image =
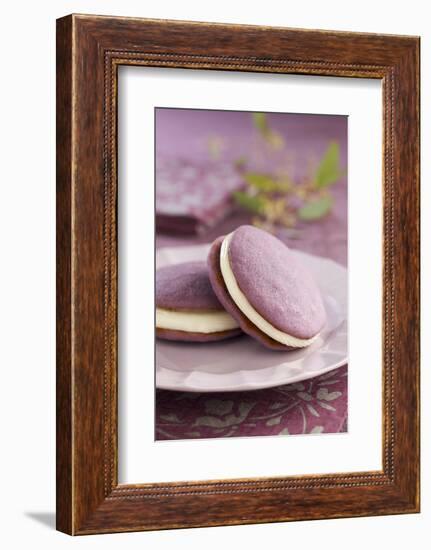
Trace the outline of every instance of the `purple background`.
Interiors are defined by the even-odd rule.
[[[174,156],[198,161],[209,159],[206,140],[210,137],[221,137],[225,142],[222,159],[233,162],[243,155],[248,155],[255,141],[256,133],[251,113],[247,112],[179,109],[160,109],[156,110],[156,156]],[[267,117],[272,129],[277,131],[283,136],[292,159],[292,178],[303,173],[305,165],[311,157],[319,158],[324,152],[330,140],[339,141],[342,165],[347,165],[347,116],[313,115],[278,113],[267,113]],[[263,163],[270,171],[273,167],[272,158]],[[251,167],[256,167],[252,158]]]

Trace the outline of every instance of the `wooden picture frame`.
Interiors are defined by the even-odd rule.
[[[82,534],[390,514],[419,512],[419,38],[415,37],[108,17],[72,15],[57,20],[57,529],[69,534]],[[206,69],[381,79],[383,86],[384,217],[383,314],[383,467],[381,471],[200,482],[119,485],[117,474],[117,261],[116,221],[117,171],[117,70],[120,65]]]

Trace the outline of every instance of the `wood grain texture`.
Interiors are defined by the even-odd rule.
[[[419,38],[408,37],[231,25],[72,15],[57,21],[57,304],[57,528],[71,534],[156,529],[418,512],[419,506]],[[117,108],[117,66],[132,65],[261,72],[378,78],[383,81],[384,127],[383,191],[384,195],[383,336],[383,471],[289,477],[130,485],[118,485],[117,468]]]
[[[57,344],[56,411],[56,436],[57,440],[56,455],[57,470],[56,483],[56,523],[59,530],[72,533],[73,498],[72,491],[72,472],[73,468],[72,453],[72,397],[71,393],[72,381],[72,350],[71,346],[72,332],[72,303],[71,270],[72,254],[71,245],[72,223],[71,182],[72,152],[71,110],[72,100],[72,42],[71,27],[67,20],[59,20],[57,24],[57,57],[56,61],[57,77],[56,97],[57,103],[57,112],[56,145],[57,151],[56,174],[56,208],[57,214],[56,247],[57,269],[56,292],[56,340]]]

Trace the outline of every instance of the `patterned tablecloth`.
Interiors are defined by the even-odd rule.
[[[335,370],[310,380],[269,389],[239,392],[211,393],[193,393],[156,390],[156,439],[180,439],[318,433],[332,433],[347,430],[347,364]],[[287,245],[312,254],[330,258],[343,265],[347,265],[347,183],[344,177],[340,182],[333,186],[334,204],[331,214],[318,222],[304,223],[294,233],[281,229],[277,234]],[[341,145],[340,154],[345,167],[347,160],[347,146],[344,131],[336,117],[323,117],[319,122],[320,128],[314,123],[312,134],[304,127],[303,119],[290,119],[288,128],[280,128],[294,151],[300,155],[302,149],[309,151],[311,134],[313,145],[318,150],[323,148],[328,139],[338,139]],[[235,211],[206,232],[192,235],[183,235],[173,232],[156,234],[156,247],[177,246],[211,242],[220,235],[226,234],[242,224],[250,222],[250,216],[241,211]],[[166,123],[165,133],[174,142],[157,144],[158,152],[164,153],[163,147],[169,150],[176,146],[179,153],[201,159],[202,153],[192,141],[187,142],[170,129],[167,117],[160,126]],[[198,123],[206,127],[198,116],[193,127],[195,134],[199,133]],[[217,124],[223,118],[218,113]]]
[[[159,390],[157,394],[157,412],[156,435],[158,440],[226,437],[326,433],[334,433],[346,430],[347,418],[347,365],[307,381],[258,391],[207,394],[165,391]]]

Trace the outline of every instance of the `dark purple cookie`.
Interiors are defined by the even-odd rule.
[[[190,312],[206,314],[220,312],[226,313],[223,307],[215,295],[209,280],[208,270],[205,262],[188,262],[159,268],[156,273],[156,308],[172,312],[185,313]],[[172,340],[198,342],[205,342],[216,341],[236,336],[242,332],[238,327],[225,330],[218,330],[214,332],[198,332],[192,329],[181,330],[177,328],[162,327],[156,326],[156,337]],[[157,325],[158,314],[156,312],[156,325]]]
[[[176,341],[191,342],[199,342],[203,343],[210,342],[214,342],[234,337],[242,334],[241,328],[210,333],[203,333],[157,328],[156,326],[156,336],[161,339]]]
[[[231,236],[228,251],[229,264],[239,288],[252,306],[270,325],[286,334],[306,341],[318,334],[325,325],[326,315],[320,292],[310,273],[298,260],[286,245],[272,235],[252,226],[240,226]],[[208,264],[211,284],[218,298],[228,312],[233,316],[244,331],[272,349],[293,349],[273,339],[253,324],[237,306],[228,291],[221,272],[220,261],[221,246],[225,237],[221,237],[213,243],[208,258]]]

